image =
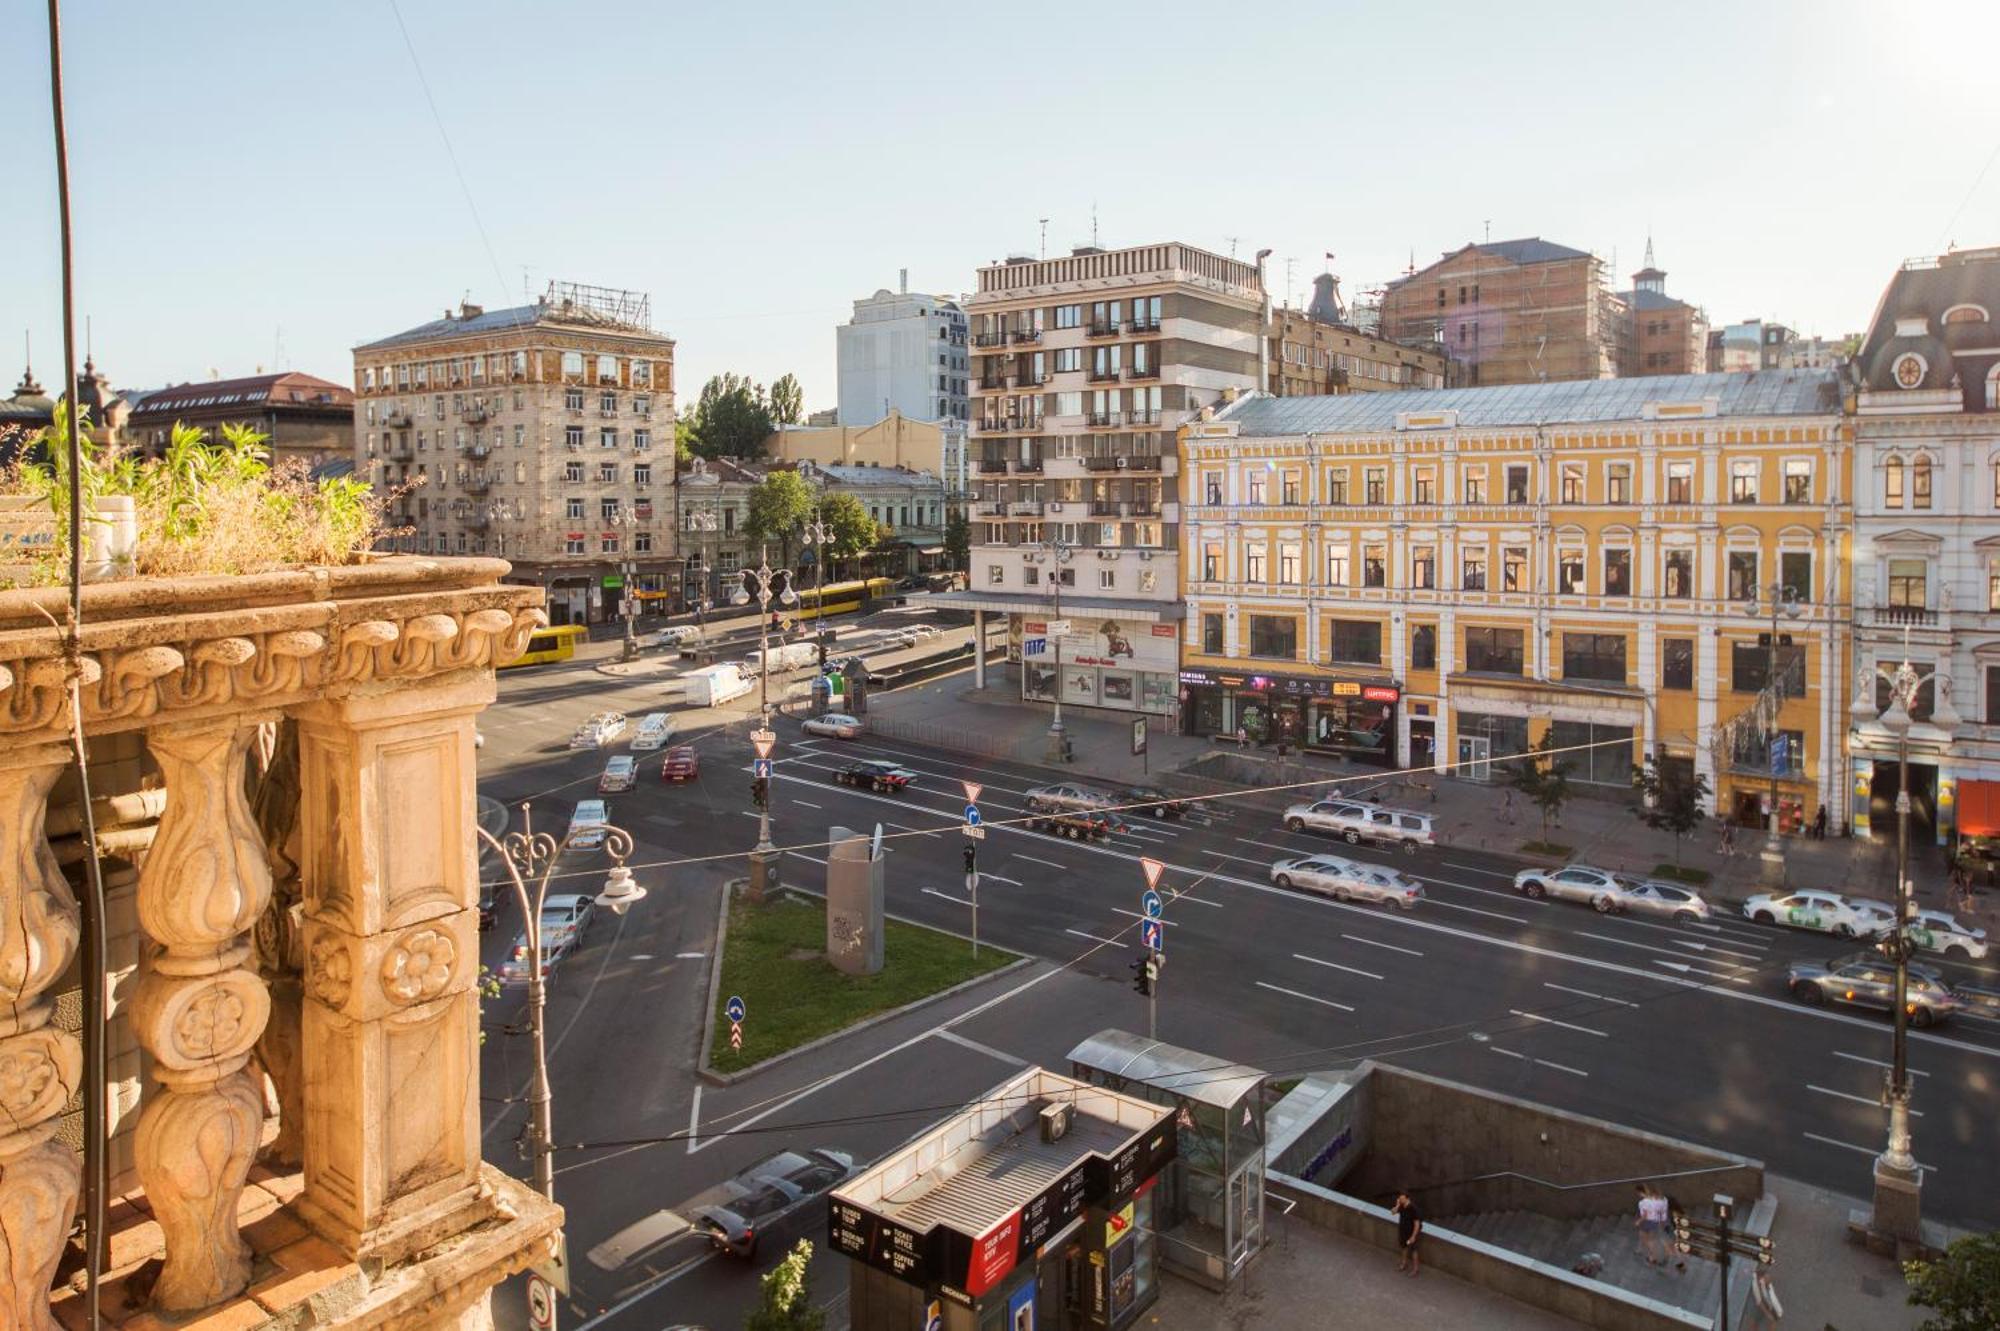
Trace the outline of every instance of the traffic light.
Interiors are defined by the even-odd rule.
[[[974,874],[977,869],[976,845],[968,841],[963,848],[963,854],[964,872],[969,875]]]
[[[1134,972],[1133,989],[1139,994],[1150,997],[1153,992],[1153,969],[1151,953],[1146,951],[1130,963],[1130,969]]]
[[[768,800],[768,778],[755,777],[752,783],[752,796],[754,804],[760,809],[766,807]]]

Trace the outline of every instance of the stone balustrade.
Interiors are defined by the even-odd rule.
[[[143,960],[117,1011],[151,1059],[133,1143],[144,1209],[157,1224],[165,1255],[149,1295],[155,1310],[180,1316],[245,1296],[261,1261],[237,1230],[247,1179],[262,1146],[267,1167],[304,1169],[290,1213],[376,1284],[353,1294],[348,1325],[479,1326],[492,1284],[539,1257],[561,1214],[481,1162],[479,1147],[474,718],[494,697],[493,665],[514,657],[544,618],[539,589],[502,584],[503,560],[399,558],[230,579],[113,582],[87,588],[79,659],[63,655],[61,592],[0,592],[0,1223],[0,1331],[54,1331],[49,1290],[77,1208],[82,1162],[57,1131],[83,1082],[79,1039],[56,1021],[51,991],[77,954],[80,908],[48,839],[49,796],[68,767],[73,687],[83,732],[94,746],[125,733],[141,735],[166,798],[150,847],[135,854]],[[267,1072],[284,1118],[274,1138],[265,1124]],[[428,1292],[420,1268],[443,1252],[452,1269]]]

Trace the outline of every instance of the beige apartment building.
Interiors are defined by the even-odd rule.
[[[823,466],[904,468],[938,477],[954,501],[964,495],[967,482],[965,422],[952,420],[930,421],[911,419],[892,407],[887,416],[873,424],[795,425],[782,426],[767,439],[763,450],[768,460],[795,464],[808,462]]]
[[[1176,558],[1179,505],[1176,429],[1200,410],[1257,384],[1265,297],[1259,268],[1182,244],[1166,243],[1112,250],[1085,247],[1053,260],[1014,258],[982,268],[968,308],[973,355],[972,454],[976,485],[969,589],[949,598],[975,612],[1007,614],[1010,646],[1007,673],[1025,698],[1168,716],[1176,713],[1180,600]],[[1058,587],[1066,632],[1050,633]]]
[[[1272,312],[1268,330],[1266,390],[1277,397],[1310,396],[1409,389],[1433,389],[1445,386],[1446,356],[1436,344],[1404,345],[1354,327],[1340,298],[1338,279],[1326,272],[1314,278],[1315,294],[1305,309],[1280,308]]]
[[[511,580],[544,587],[552,623],[592,623],[618,616],[628,586],[645,605],[678,610],[682,583],[675,531],[673,341],[651,327],[649,296],[558,281],[532,305],[492,311],[467,303],[431,322],[354,348],[356,469],[391,496],[392,548],[416,553],[491,554],[513,561]]]

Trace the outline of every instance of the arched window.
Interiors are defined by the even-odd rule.
[[[1911,480],[1911,505],[1913,509],[1926,510],[1932,508],[1932,464],[1928,456],[1920,455],[1913,460]]]
[[[1885,508],[1903,508],[1905,500],[1905,476],[1903,459],[1896,455],[1890,455],[1884,465],[1884,479],[1883,500]]]
[[[1984,382],[1985,390],[1985,406],[1987,410],[2000,410],[2000,362],[1991,369]]]

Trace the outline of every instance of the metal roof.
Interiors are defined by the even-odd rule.
[[[1648,403],[1684,403],[1716,398],[1718,418],[1834,414],[1841,405],[1837,372],[1827,369],[1795,369],[1752,372],[1570,381],[1471,388],[1277,398],[1257,393],[1225,408],[1215,419],[1236,422],[1243,436],[1283,436],[1344,432],[1361,433],[1393,430],[1402,414],[1456,411],[1459,429],[1643,420]]]
[[[1062,601],[1064,616],[1089,614],[1149,623],[1177,622],[1185,618],[1186,608],[1184,601],[1154,602],[1064,594]],[[999,592],[980,590],[967,590],[933,595],[927,604],[952,609],[1047,615],[1053,618],[1054,604],[1051,596],[1029,592]],[[1161,551],[1160,559],[1170,564],[1179,557],[1175,551]]]
[[[1267,1073],[1240,1063],[1221,1064],[1212,1056],[1115,1029],[1106,1029],[1082,1041],[1067,1054],[1071,1063],[1144,1084],[1179,1097],[1226,1109],[1255,1094]]]
[[[384,338],[358,345],[354,350],[363,351],[389,347],[405,343],[427,341],[443,337],[493,332],[534,325],[545,310],[540,304],[484,312],[469,318],[447,316]]]
[[[1112,1157],[1133,1139],[1133,1130],[1080,1112],[1072,1114],[1068,1131],[1056,1142],[1043,1142],[1036,1118],[1028,1117],[1025,1128],[998,1142],[972,1141],[936,1168],[913,1179],[897,1193],[884,1197],[877,1208],[881,1214],[920,1232],[940,1223],[971,1236],[984,1234],[1092,1154]]]

